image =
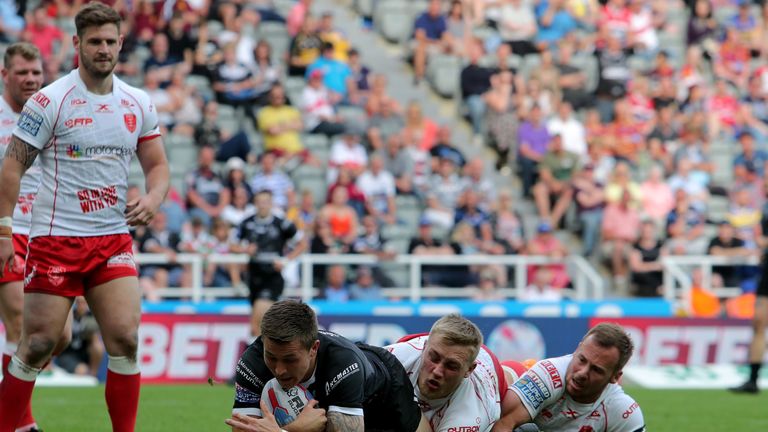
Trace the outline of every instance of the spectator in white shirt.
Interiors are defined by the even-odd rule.
[[[566,101],[562,101],[558,106],[557,111],[557,115],[551,118],[547,123],[547,128],[551,136],[558,135],[562,137],[563,148],[568,152],[576,154],[580,157],[582,161],[586,161],[588,150],[586,139],[586,130],[583,125],[573,114],[573,110],[571,104]]]
[[[335,106],[342,98],[337,94],[331,93],[323,84],[323,73],[321,69],[316,69],[309,74],[308,84],[302,92],[301,109],[306,131],[316,134],[324,134],[330,137],[342,133],[345,129],[342,118],[336,114]]]
[[[275,208],[285,210],[289,201],[288,197],[295,193],[293,183],[287,175],[275,167],[276,157],[272,152],[262,153],[260,158],[261,166],[261,171],[253,176],[250,182],[251,190],[255,193],[264,190],[269,190],[272,194],[272,198]]]
[[[384,169],[384,162],[380,155],[373,155],[370,160],[369,169],[362,173],[357,180],[357,185],[366,197],[366,207],[367,211],[382,223],[391,224],[396,223],[396,212],[395,195],[396,193],[394,176]]]
[[[358,135],[351,133],[344,133],[341,137],[335,141],[331,147],[327,176],[328,185],[334,183],[338,175],[339,168],[342,167],[349,169],[353,177],[356,178],[365,170],[368,160],[367,152],[361,143]]]

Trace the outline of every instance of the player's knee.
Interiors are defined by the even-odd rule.
[[[72,339],[72,335],[71,331],[69,332],[62,332],[53,352],[54,355],[57,355],[64,351],[69,345]]]
[[[122,356],[135,360],[138,347],[138,334],[134,332],[126,333],[113,338],[112,341],[109,354],[115,356]]]
[[[46,335],[32,334],[27,336],[25,341],[23,341],[23,349],[22,351],[26,358],[21,358],[25,363],[36,366],[45,362],[51,356],[57,341]]]

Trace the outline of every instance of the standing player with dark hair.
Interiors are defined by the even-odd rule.
[[[278,300],[284,289],[284,280],[281,274],[285,261],[295,259],[306,249],[306,242],[303,237],[303,233],[291,222],[274,214],[273,210],[272,193],[268,190],[262,190],[257,192],[254,198],[257,213],[242,222],[238,232],[238,239],[246,243],[245,251],[251,255],[248,270],[249,299],[252,306],[251,321],[251,334],[259,337],[261,319],[267,309]],[[284,258],[286,247],[290,250]]]
[[[114,432],[134,431],[138,406],[140,377],[136,355],[141,308],[137,274],[132,254],[132,244],[127,225],[148,224],[164,200],[169,184],[169,171],[158,127],[157,113],[145,92],[129,86],[112,74],[124,39],[120,34],[120,15],[113,9],[101,3],[92,2],[82,8],[75,17],[77,34],[72,38],[80,60],[80,67],[32,96],[24,106],[5,157],[0,175],[0,267],[4,269],[14,261],[10,227],[22,176],[40,154],[42,178],[33,210],[25,274],[24,319],[22,337],[5,378],[0,385],[0,432],[12,432],[29,401],[40,369],[49,359],[68,316],[74,297],[84,295],[99,324],[109,358],[105,395]],[[135,152],[146,176],[147,194],[126,203],[127,178],[131,159]]]
[[[12,220],[12,242],[14,250],[14,259],[9,270],[5,272],[0,268],[0,316],[6,329],[6,339],[2,359],[3,376],[8,376],[8,366],[20,340],[22,327],[24,266],[31,223],[31,211],[40,181],[41,173],[38,161],[23,176],[20,183],[20,192]],[[43,83],[43,67],[40,52],[35,46],[29,43],[22,42],[10,45],[5,52],[2,74],[5,91],[0,99],[0,162],[12,138],[12,132],[26,101],[40,89]],[[38,430],[29,404],[17,425],[17,431],[28,432]],[[66,347],[71,337],[71,331],[66,327],[54,352],[59,352]],[[7,226],[0,221],[0,229],[7,231]]]
[[[623,373],[623,368],[632,356],[634,346],[629,336],[618,324],[602,323],[589,330],[573,354],[539,361],[510,386],[502,405],[503,416],[493,427],[493,432],[511,432],[521,425],[534,422],[541,430],[571,432],[645,432],[644,418],[639,406],[622,388],[618,383]]]
[[[308,305],[292,301],[279,301],[267,310],[261,323],[261,337],[248,347],[239,360],[236,371],[236,392],[232,419],[225,421],[236,431],[281,431],[272,418],[258,419],[266,407],[261,401],[261,394],[265,384],[275,377],[282,388],[288,389],[300,384],[312,392],[314,398],[295,420],[282,428],[290,432],[345,431],[431,432],[427,421],[422,415],[418,404],[414,399],[413,388],[405,371],[397,358],[383,349],[359,343],[355,344],[341,336],[331,332],[319,331],[315,313]]]

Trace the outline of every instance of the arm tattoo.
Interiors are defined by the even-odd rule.
[[[6,151],[5,157],[10,157],[14,159],[24,166],[25,170],[30,168],[40,151],[40,150],[36,148],[15,136],[12,136],[11,142]]]
[[[326,432],[362,432],[365,430],[364,423],[364,416],[354,416],[348,415],[338,412],[329,412],[327,416]]]

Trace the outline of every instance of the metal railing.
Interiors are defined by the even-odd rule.
[[[429,265],[452,266],[483,265],[497,265],[513,267],[515,276],[510,287],[500,288],[500,292],[507,297],[515,297],[519,290],[527,285],[527,270],[530,265],[542,265],[565,264],[574,288],[571,297],[578,300],[592,299],[597,300],[604,298],[605,290],[603,279],[587,260],[577,255],[571,255],[560,260],[543,256],[515,255],[474,255],[452,256],[399,255],[390,260],[379,260],[376,256],[352,254],[344,255],[322,254],[304,254],[297,259],[301,270],[299,290],[288,288],[283,293],[288,296],[297,296],[308,302],[319,294],[320,290],[313,285],[313,266],[318,265],[373,265],[387,263],[408,266],[408,286],[382,289],[382,293],[388,297],[403,297],[415,302],[425,297],[441,297],[445,298],[470,297],[476,290],[469,288],[435,288],[422,286],[423,267]],[[182,253],[176,255],[172,262],[165,254],[136,254],[136,262],[141,265],[180,264],[189,266],[191,273],[191,287],[157,289],[157,293],[160,297],[189,298],[196,303],[212,298],[245,296],[247,292],[243,287],[211,288],[203,286],[203,274],[206,263],[225,264],[247,264],[249,257],[243,254],[206,255]]]
[[[687,300],[693,287],[693,270],[697,268],[701,271],[701,286],[706,288],[717,296],[722,298],[733,297],[743,294],[741,287],[732,287],[712,288],[713,266],[742,266],[747,265],[754,266],[759,265],[759,257],[755,256],[743,257],[736,257],[705,255],[684,256],[679,254],[678,256],[667,256],[662,258],[663,272],[663,297],[669,301],[676,302],[679,307],[685,310],[689,308]]]

